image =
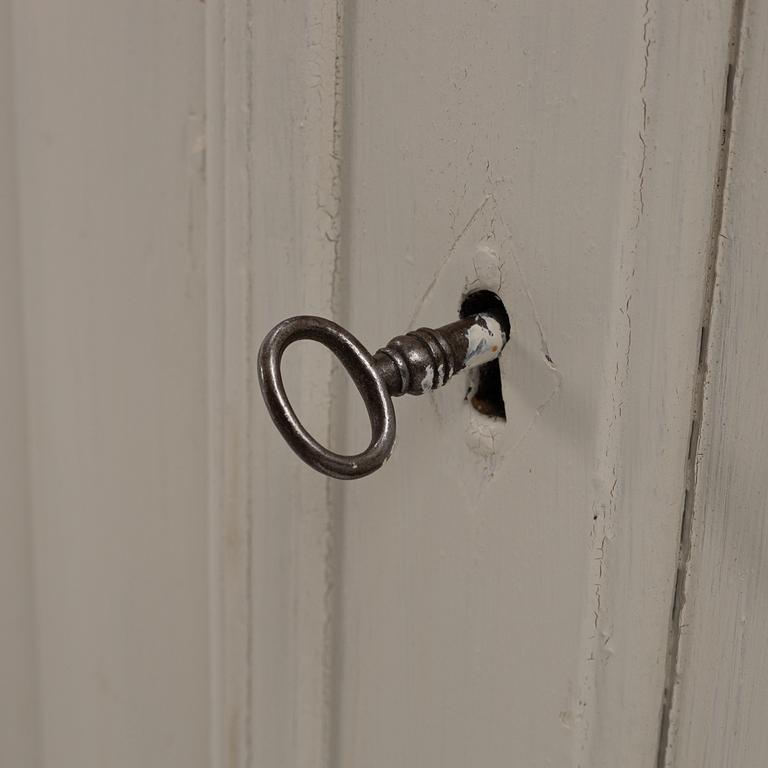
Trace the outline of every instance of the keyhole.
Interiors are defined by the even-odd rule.
[[[500,365],[498,358],[468,372],[468,388],[466,398],[475,410],[486,416],[502,420],[506,419],[505,405],[503,399]],[[481,312],[486,312],[497,318],[509,339],[510,327],[509,316],[500,297],[492,291],[480,290],[466,295],[461,303],[460,314],[462,318]]]

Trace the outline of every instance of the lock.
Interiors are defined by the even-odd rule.
[[[272,420],[284,438],[301,459],[320,472],[339,479],[353,479],[366,476],[380,468],[390,456],[395,443],[396,421],[392,398],[407,394],[419,395],[444,385],[459,371],[483,365],[497,358],[508,340],[509,322],[502,308],[494,308],[467,316],[437,329],[421,328],[396,337],[373,355],[347,330],[330,320],[313,316],[297,316],[279,322],[264,338],[258,354],[258,375],[261,391]],[[313,340],[326,346],[337,358],[353,380],[365,404],[371,427],[371,442],[363,452],[352,455],[338,454],[319,444],[299,421],[286,395],[280,368],[282,355],[289,344],[301,340]]]

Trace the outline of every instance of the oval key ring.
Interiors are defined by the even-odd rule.
[[[342,479],[362,478],[380,468],[389,457],[394,446],[396,426],[394,407],[384,379],[370,354],[352,334],[332,321],[312,316],[298,316],[281,321],[263,340],[258,357],[258,377],[262,393],[274,423],[293,450],[305,461],[330,476]],[[365,404],[370,421],[372,434],[370,444],[363,452],[353,455],[338,454],[321,445],[303,426],[296,415],[285,392],[280,367],[283,352],[292,343],[299,340],[314,340],[325,346],[336,356],[353,380]]]
[[[349,331],[327,319],[310,316],[298,316],[284,320],[272,329],[263,340],[258,354],[258,376],[263,397],[275,425],[291,447],[306,463],[329,476],[341,479],[352,479],[366,476],[378,469],[387,461],[394,447],[396,424],[392,398],[407,394],[420,395],[442,386],[459,371],[470,368],[480,368],[496,359],[509,338],[510,328],[509,318],[501,300],[489,291],[478,291],[465,298],[461,319],[438,328],[420,328],[394,338],[372,356]],[[365,404],[371,425],[371,440],[367,449],[356,455],[340,455],[321,445],[311,436],[298,419],[285,392],[280,368],[282,355],[289,344],[302,339],[317,341],[332,351],[352,378]]]

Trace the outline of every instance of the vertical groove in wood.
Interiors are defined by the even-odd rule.
[[[701,315],[701,329],[698,364],[694,380],[689,448],[685,469],[685,493],[683,501],[678,560],[670,618],[664,690],[660,716],[659,745],[657,757],[658,768],[668,767],[673,765],[679,677],[680,673],[680,645],[683,632],[682,619],[685,610],[691,564],[691,544],[700,461],[701,425],[705,404],[706,384],[710,369],[709,332],[712,324],[716,280],[722,255],[721,238],[730,174],[734,117],[734,88],[739,88],[734,76],[741,68],[746,0],[733,0],[731,25],[728,31],[729,43],[728,67],[723,74],[721,131],[722,141],[713,187],[712,202],[712,216]]]
[[[768,661],[765,638],[768,633],[768,602],[766,512],[765,436],[768,429],[765,388],[768,365],[766,294],[768,283],[765,254],[768,249],[768,230],[764,213],[768,190],[768,103],[764,85],[768,72],[768,8],[764,3],[746,2],[743,7],[739,49],[728,77],[725,102],[732,111],[727,171],[714,284],[710,327],[703,343],[707,362],[695,464],[695,495],[691,506],[683,589],[678,622],[679,644],[673,677],[665,766],[762,766],[768,753],[768,731],[764,728],[768,709]]]
[[[266,414],[255,379],[255,354],[262,336],[279,318],[304,312],[334,317],[339,307],[342,3],[309,0],[296,4],[263,4],[247,0],[215,0],[208,19],[224,29],[209,36],[209,68],[220,58],[224,65],[212,72],[208,106],[224,115],[212,118],[211,157],[211,219],[221,218],[220,235],[209,241],[211,272],[221,274],[218,298],[210,297],[213,344],[224,348],[212,355],[211,379],[221,382],[210,412],[219,414],[220,485],[211,499],[212,529],[216,531],[217,565],[210,582],[221,603],[218,619],[219,760],[227,766],[293,765],[310,768],[327,765],[331,747],[334,545],[332,508],[336,502],[327,479],[299,463],[279,438]],[[300,413],[323,443],[332,436],[332,364],[322,350],[302,344],[300,355],[285,355],[286,380],[302,382],[294,394]]]
[[[727,66],[731,3],[722,3],[715,9],[705,3],[674,7],[651,0],[637,7],[638,70],[627,90],[632,98],[625,143],[634,149],[626,172],[636,182],[619,251],[615,325],[616,353],[608,368],[615,383],[602,395],[607,407],[605,450],[599,453],[603,486],[597,494],[593,543],[591,611],[584,611],[587,631],[594,616],[581,699],[584,711],[580,751],[590,755],[594,765],[614,765],[619,761],[655,759],[659,736],[659,714],[665,679],[664,651],[669,627],[668,607],[673,591],[690,412],[702,289],[707,269],[713,203],[711,185],[720,157],[721,74]],[[651,401],[654,417],[666,426],[658,449],[666,458],[662,467],[652,446],[661,433],[640,417]],[[690,346],[673,361],[670,354],[683,340]],[[670,283],[680,287],[672,301],[663,298]],[[694,143],[686,136],[686,120],[696,125]],[[655,565],[639,565],[652,553]]]
[[[250,494],[252,373],[249,369],[251,283],[248,264],[252,248],[251,205],[252,162],[247,150],[252,112],[250,89],[253,68],[250,51],[249,6],[244,2],[209,0],[207,7],[208,214],[209,218],[208,261],[208,352],[211,395],[209,403],[211,442],[208,452],[216,457],[209,468],[212,477],[209,507],[212,555],[210,581],[213,596],[212,633],[213,745],[215,765],[224,768],[245,768],[253,763],[251,733],[254,664],[253,660],[252,509]]]
[[[28,476],[27,407],[23,327],[21,246],[19,237],[13,66],[13,38],[10,0],[0,0],[0,628],[0,765],[36,768],[40,765],[40,716],[38,704],[36,601]]]
[[[207,0],[205,24],[206,157],[207,211],[206,269],[208,397],[208,559],[210,706],[209,764],[214,768],[234,768],[235,763],[229,759],[227,747],[227,712],[232,708],[238,686],[235,679],[227,677],[229,659],[238,656],[233,632],[226,632],[224,621],[230,620],[236,626],[229,601],[232,591],[225,568],[226,554],[223,548],[227,510],[225,450],[226,383],[225,378],[226,344],[225,287],[226,283],[225,190],[225,55],[223,38],[226,25],[224,0]]]
[[[254,582],[255,535],[268,536],[268,531],[257,528],[254,505],[261,479],[252,468],[256,466],[256,453],[254,449],[255,424],[253,406],[259,388],[255,384],[255,364],[256,358],[254,325],[255,282],[258,278],[258,263],[254,263],[254,186],[258,183],[254,150],[254,104],[255,96],[254,89],[257,75],[263,77],[265,73],[255,70],[255,30],[256,20],[253,0],[244,0],[245,27],[242,32],[244,36],[244,48],[245,102],[242,125],[244,140],[245,186],[243,247],[239,257],[244,266],[243,344],[244,348],[243,389],[246,401],[249,405],[245,421],[245,531],[245,591],[246,625],[245,656],[244,765],[248,768],[260,764],[254,758],[254,735],[255,657],[255,633],[258,629],[254,603],[257,586]],[[257,147],[263,137],[259,135],[255,140]]]
[[[341,168],[343,60],[343,1],[308,0],[305,5],[306,69],[303,73],[304,111],[302,116],[304,177],[302,237],[300,243],[303,272],[300,312],[338,319],[340,308],[339,276],[341,253]],[[297,527],[297,584],[299,588],[297,622],[302,641],[298,646],[297,673],[296,765],[311,767],[330,766],[333,710],[332,693],[334,624],[333,619],[336,546],[335,541],[336,502],[333,481],[302,466],[300,489],[301,511]],[[334,434],[334,360],[317,345],[303,345],[301,365],[305,375],[300,397],[302,410],[316,415],[314,431],[329,445]]]
[[[347,147],[352,128],[349,118],[348,85],[348,49],[345,43],[350,23],[350,11],[354,9],[354,0],[335,0],[336,15],[335,26],[333,148],[334,173],[331,189],[335,199],[334,258],[331,292],[330,316],[347,328],[349,321],[349,281],[350,258],[348,247],[348,164]],[[343,483],[328,479],[326,483],[326,499],[329,512],[325,607],[327,616],[324,640],[325,745],[323,759],[323,768],[337,768],[340,760],[340,704],[343,649],[341,638],[344,518],[345,495]],[[358,396],[351,386],[346,372],[334,357],[327,381],[330,389],[329,421],[327,435],[328,444],[341,453],[350,451],[344,441],[348,396]]]

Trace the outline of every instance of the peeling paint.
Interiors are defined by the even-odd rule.
[[[466,331],[467,343],[467,351],[465,359],[465,368],[471,368],[476,367],[491,361],[497,357],[506,342],[506,336],[500,324],[493,318],[487,317],[484,322],[474,324]]]

